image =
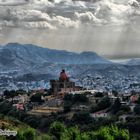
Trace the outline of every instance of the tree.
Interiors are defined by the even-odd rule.
[[[137,102],[137,104],[140,104],[140,97],[139,95]]]
[[[83,103],[89,102],[88,101],[88,99],[85,94],[76,94],[74,95],[70,94],[66,94],[64,97],[64,112],[69,112],[71,109],[72,105],[78,102]]]
[[[111,108],[111,112],[114,114],[115,114],[119,111],[121,106],[120,100],[121,99],[117,98]]]
[[[118,96],[118,92],[116,90],[112,90],[113,95],[116,97]]]
[[[73,101],[74,103],[77,102],[88,102],[88,99],[85,94],[75,94],[73,97]]]
[[[52,139],[49,135],[45,134],[47,135],[42,135],[40,140],[52,140]],[[38,139],[37,138],[37,140],[38,140]]]
[[[59,122],[53,122],[55,123],[51,124],[49,131],[50,134],[54,136],[59,140],[61,139],[62,134],[66,132],[66,127],[64,126],[65,125]]]
[[[12,110],[13,108],[12,103],[8,101],[3,101],[5,102],[1,102],[0,105],[0,113],[5,115],[9,113],[8,112]]]
[[[35,140],[36,134],[35,130],[31,128],[26,128],[24,131],[23,135],[24,139],[25,140],[30,139],[31,140]]]
[[[34,128],[37,128],[39,126],[40,122],[40,117],[36,117],[31,115],[27,116],[26,116],[23,121],[25,122]]]
[[[42,98],[42,94],[40,93],[36,93],[36,94],[31,96],[31,99],[30,97],[31,102],[43,102],[45,100],[42,100],[41,96]]]
[[[110,107],[111,103],[110,99],[108,97],[104,97],[98,104],[99,105],[97,105],[100,110],[105,109],[109,107]]]
[[[54,139],[61,140],[129,140],[130,138],[129,131],[124,129],[120,129],[116,126],[111,125],[113,126],[102,127],[98,130],[86,132],[82,132],[77,128],[79,127],[69,127],[71,128],[65,127],[62,123],[58,122],[56,122],[52,124],[50,128],[50,133],[53,137],[54,135]]]
[[[27,140],[27,139],[31,140],[35,140],[36,135],[36,131],[32,128],[28,127],[26,128],[20,128],[18,131],[17,135],[15,139],[18,140]]]
[[[130,139],[129,136],[129,132],[126,130],[121,130],[117,128],[119,127],[113,126],[109,127],[104,127],[100,129],[96,132],[95,133],[96,138],[97,136],[97,140],[129,140]]]
[[[109,98],[107,97],[103,97],[101,101],[95,106],[93,106],[91,107],[91,111],[89,111],[93,113],[107,108],[109,108],[111,106],[111,102]]]
[[[135,114],[140,115],[140,105],[136,105],[134,109]]]
[[[103,97],[104,96],[102,92],[97,92],[97,94],[96,92],[94,96],[97,97]]]
[[[71,111],[72,103],[73,102],[67,101],[68,102],[64,101],[64,112],[66,113]]]
[[[7,97],[8,99],[10,96],[10,92],[7,90],[6,89],[3,93],[3,95]]]
[[[18,93],[14,90],[10,90],[12,91],[5,90],[4,92],[4,96],[7,98],[12,98],[12,101],[14,97],[18,95]]]
[[[130,108],[128,105],[122,105],[120,108],[120,110],[124,112],[125,113],[130,112],[131,109]]]
[[[73,95],[71,94],[66,94],[64,97],[64,101],[71,101],[71,103],[73,99]]]
[[[68,128],[68,134],[69,140],[81,140],[81,134],[80,130],[76,127],[70,127],[72,128]],[[65,139],[66,138],[62,139],[65,140]]]
[[[72,120],[75,122],[73,123],[84,124],[88,124],[92,122],[92,118],[91,118],[89,113],[85,112],[79,112],[74,114]]]
[[[88,97],[87,99],[86,94],[76,94],[74,95],[70,94],[66,94],[64,97],[64,101],[70,101],[74,103],[79,102],[88,102]]]

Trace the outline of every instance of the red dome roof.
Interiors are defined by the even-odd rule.
[[[65,70],[62,70],[61,74],[60,72],[60,80],[63,80],[64,81],[68,79],[68,77],[66,73],[65,74]]]

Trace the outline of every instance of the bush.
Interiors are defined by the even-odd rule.
[[[29,140],[27,139],[31,140],[35,140],[36,136],[37,138],[36,131],[32,128],[22,128],[18,130],[18,133],[16,137],[17,140]]]

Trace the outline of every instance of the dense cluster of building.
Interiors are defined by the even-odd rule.
[[[115,77],[110,74],[110,75],[105,76],[99,75],[90,76],[86,75],[83,76],[78,78],[75,77],[73,81],[75,82],[69,81],[65,82],[67,88],[67,86],[69,86],[77,88],[76,90],[81,87],[88,89],[93,89],[100,90],[108,92],[111,92],[112,90],[116,90],[120,92],[127,93],[131,93],[131,91],[133,91],[140,92],[140,78],[133,75],[121,76],[123,75],[116,75],[116,77]],[[52,86],[57,85],[59,88],[59,84],[61,85],[59,80],[51,80],[51,82],[49,82],[49,80],[45,79],[47,80],[29,81],[21,81],[15,80],[15,78],[13,76],[15,72],[15,70],[13,74],[13,71],[11,74],[10,72],[0,73],[0,93],[2,93],[5,89],[9,90],[13,90],[23,89],[27,91],[43,88],[44,89],[49,89],[51,85]],[[57,90],[58,90],[58,88],[54,89]],[[61,89],[64,90],[64,89],[65,88]]]
[[[11,98],[8,98],[8,100],[13,102],[13,106],[14,106],[19,110],[25,110],[32,114],[51,114],[52,112],[56,112],[63,111],[63,97],[67,94],[74,94],[72,95],[79,94],[85,94],[91,104],[89,105],[80,104],[78,105],[72,106],[71,110],[74,112],[81,111],[90,111],[90,109],[92,105],[96,105],[102,100],[102,96],[97,96],[96,98],[95,94],[100,93],[102,93],[103,96],[107,96],[110,100],[113,103],[118,97],[122,105],[127,105],[131,110],[131,112],[133,112],[137,101],[139,97],[139,92],[127,92],[127,95],[122,92],[116,92],[119,94],[115,95],[112,91],[106,91],[100,88],[101,89],[99,89],[95,87],[95,89],[89,89],[78,86],[76,86],[75,82],[71,81],[67,74],[66,74],[65,70],[62,70],[60,74],[59,79],[54,79],[50,80],[50,89],[47,90],[43,89],[31,90],[29,95],[29,91],[24,94],[19,94]],[[106,110],[101,110],[90,114],[92,118],[109,117],[110,117],[110,113],[105,109]],[[43,100],[43,104],[41,105],[37,102],[32,103],[31,101],[31,97],[37,94],[41,94],[41,100]],[[100,83],[101,78],[98,77],[98,78],[93,79],[99,81]],[[136,87],[139,85],[135,84],[133,85],[131,82],[131,87],[135,86]]]
[[[116,77],[114,77],[110,75],[106,76],[97,75],[95,76],[88,76],[84,78],[82,79],[84,80],[79,80],[79,85],[82,85],[84,88],[91,89],[101,90],[107,92],[112,92],[110,91],[115,90],[121,93],[131,93],[132,91],[139,92],[140,92],[140,81],[139,77],[136,77],[132,75],[128,75],[127,77],[125,76],[116,75]]]

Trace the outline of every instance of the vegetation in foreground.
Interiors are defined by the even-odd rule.
[[[2,129],[4,130],[6,129],[18,131],[16,136],[2,136],[1,135],[0,140],[129,140],[130,138],[130,136],[128,130],[123,129],[119,129],[117,126],[113,126],[113,125],[109,127],[102,127],[98,130],[94,131],[81,132],[79,128],[77,126],[73,127],[66,127],[63,123],[57,122],[52,123],[49,128],[48,133],[46,134],[41,133],[35,129],[34,129],[27,125],[13,118],[6,117],[2,115],[0,119],[2,124]]]

